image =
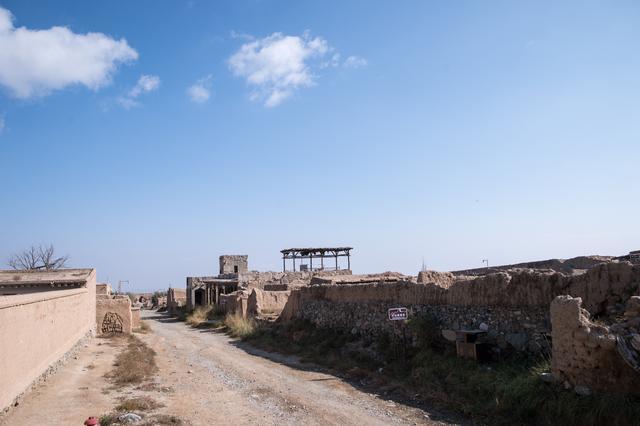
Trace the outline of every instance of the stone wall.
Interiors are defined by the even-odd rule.
[[[549,315],[549,305],[556,296],[566,294],[583,297],[594,312],[605,313],[611,309],[626,302],[632,294],[637,294],[640,283],[640,268],[627,262],[599,264],[581,275],[569,276],[551,271],[516,270],[472,278],[466,277],[452,281],[446,274],[422,274],[422,283],[408,282],[349,285],[321,285],[301,288],[292,291],[279,319],[303,318],[311,321],[321,327],[349,329],[356,333],[373,334],[397,330],[395,325],[386,319],[388,308],[401,306],[409,308],[412,314],[429,313],[439,321],[443,330],[474,329],[480,328],[487,331],[487,337],[499,349],[513,349],[521,351],[538,352],[549,348],[548,337],[551,331]],[[424,283],[429,277],[438,282]]]
[[[0,297],[0,411],[10,405],[35,382],[57,363],[86,335],[95,332],[95,270],[87,270],[86,282],[82,288],[68,289],[55,289],[34,293]]]
[[[552,372],[556,378],[575,387],[577,392],[600,391],[609,391],[613,390],[621,392],[640,394],[640,375],[629,366],[619,352],[617,340],[620,336],[613,332],[616,328],[594,323],[589,320],[589,312],[581,308],[583,300],[579,297],[575,298],[568,296],[558,296],[552,303],[550,308],[553,340]],[[636,321],[634,324],[636,331],[640,321]],[[635,312],[635,319],[640,312]]]
[[[246,272],[248,269],[248,255],[223,255],[219,257],[219,275],[232,274],[236,274]]]
[[[117,333],[131,334],[133,326],[132,308],[130,298],[124,295],[113,297],[99,296],[96,299],[96,308],[95,312],[96,316],[97,331],[99,335]]]

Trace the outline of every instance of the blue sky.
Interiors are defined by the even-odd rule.
[[[251,269],[280,270],[280,249],[295,246],[353,245],[353,272],[397,271],[416,274],[424,258],[429,269],[446,270],[481,266],[484,258],[494,264],[588,254],[622,254],[640,247],[640,49],[639,2],[323,1],[47,2],[2,0],[0,23],[0,260],[32,244],[54,244],[59,252],[71,255],[71,266],[97,268],[99,280],[128,280],[136,291],[183,285],[186,276],[216,273],[219,254],[248,254]]]

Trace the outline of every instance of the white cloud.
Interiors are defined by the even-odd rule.
[[[350,56],[344,61],[343,66],[347,68],[358,68],[363,67],[367,65],[367,61],[364,58],[356,56]]]
[[[270,107],[276,106],[293,94],[297,89],[314,85],[314,76],[311,70],[314,65],[311,60],[321,58],[331,49],[326,41],[320,37],[311,38],[307,32],[302,37],[296,36],[286,36],[281,33],[273,33],[272,35],[243,44],[239,50],[229,58],[228,62],[231,70],[237,76],[246,78],[246,83],[254,88],[250,99],[263,102],[265,106]]]
[[[187,94],[192,101],[198,103],[202,103],[206,102],[210,98],[212,75],[209,75],[199,80],[187,89]]]
[[[137,98],[141,95],[157,90],[160,85],[160,79],[158,76],[150,75],[141,75],[135,86],[125,95],[118,98],[118,103],[125,108],[128,109],[139,105]]]
[[[54,27],[43,30],[34,30],[23,27],[15,28],[13,24],[13,17],[9,10],[0,7],[0,84],[6,87],[14,97],[24,99],[37,96],[44,96],[53,91],[75,84],[81,84],[92,90],[96,90],[110,83],[113,75],[121,63],[125,63],[138,59],[138,53],[128,45],[125,39],[116,40],[102,33],[77,34],[65,27]]]
[[[5,128],[5,121],[4,117],[0,116],[0,134],[2,134]]]

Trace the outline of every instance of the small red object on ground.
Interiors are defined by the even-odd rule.
[[[98,418],[92,416],[88,418],[84,423],[85,426],[100,426],[98,419]]]

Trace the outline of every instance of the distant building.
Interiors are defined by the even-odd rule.
[[[631,251],[629,254],[629,259],[631,263],[635,264],[640,265],[640,250],[635,250],[637,251]]]
[[[187,277],[186,282],[186,303],[188,309],[193,309],[199,306],[217,305],[221,294],[228,294],[238,290],[239,280],[239,275],[248,271],[248,255],[223,255],[219,257],[219,276],[197,277]]]

